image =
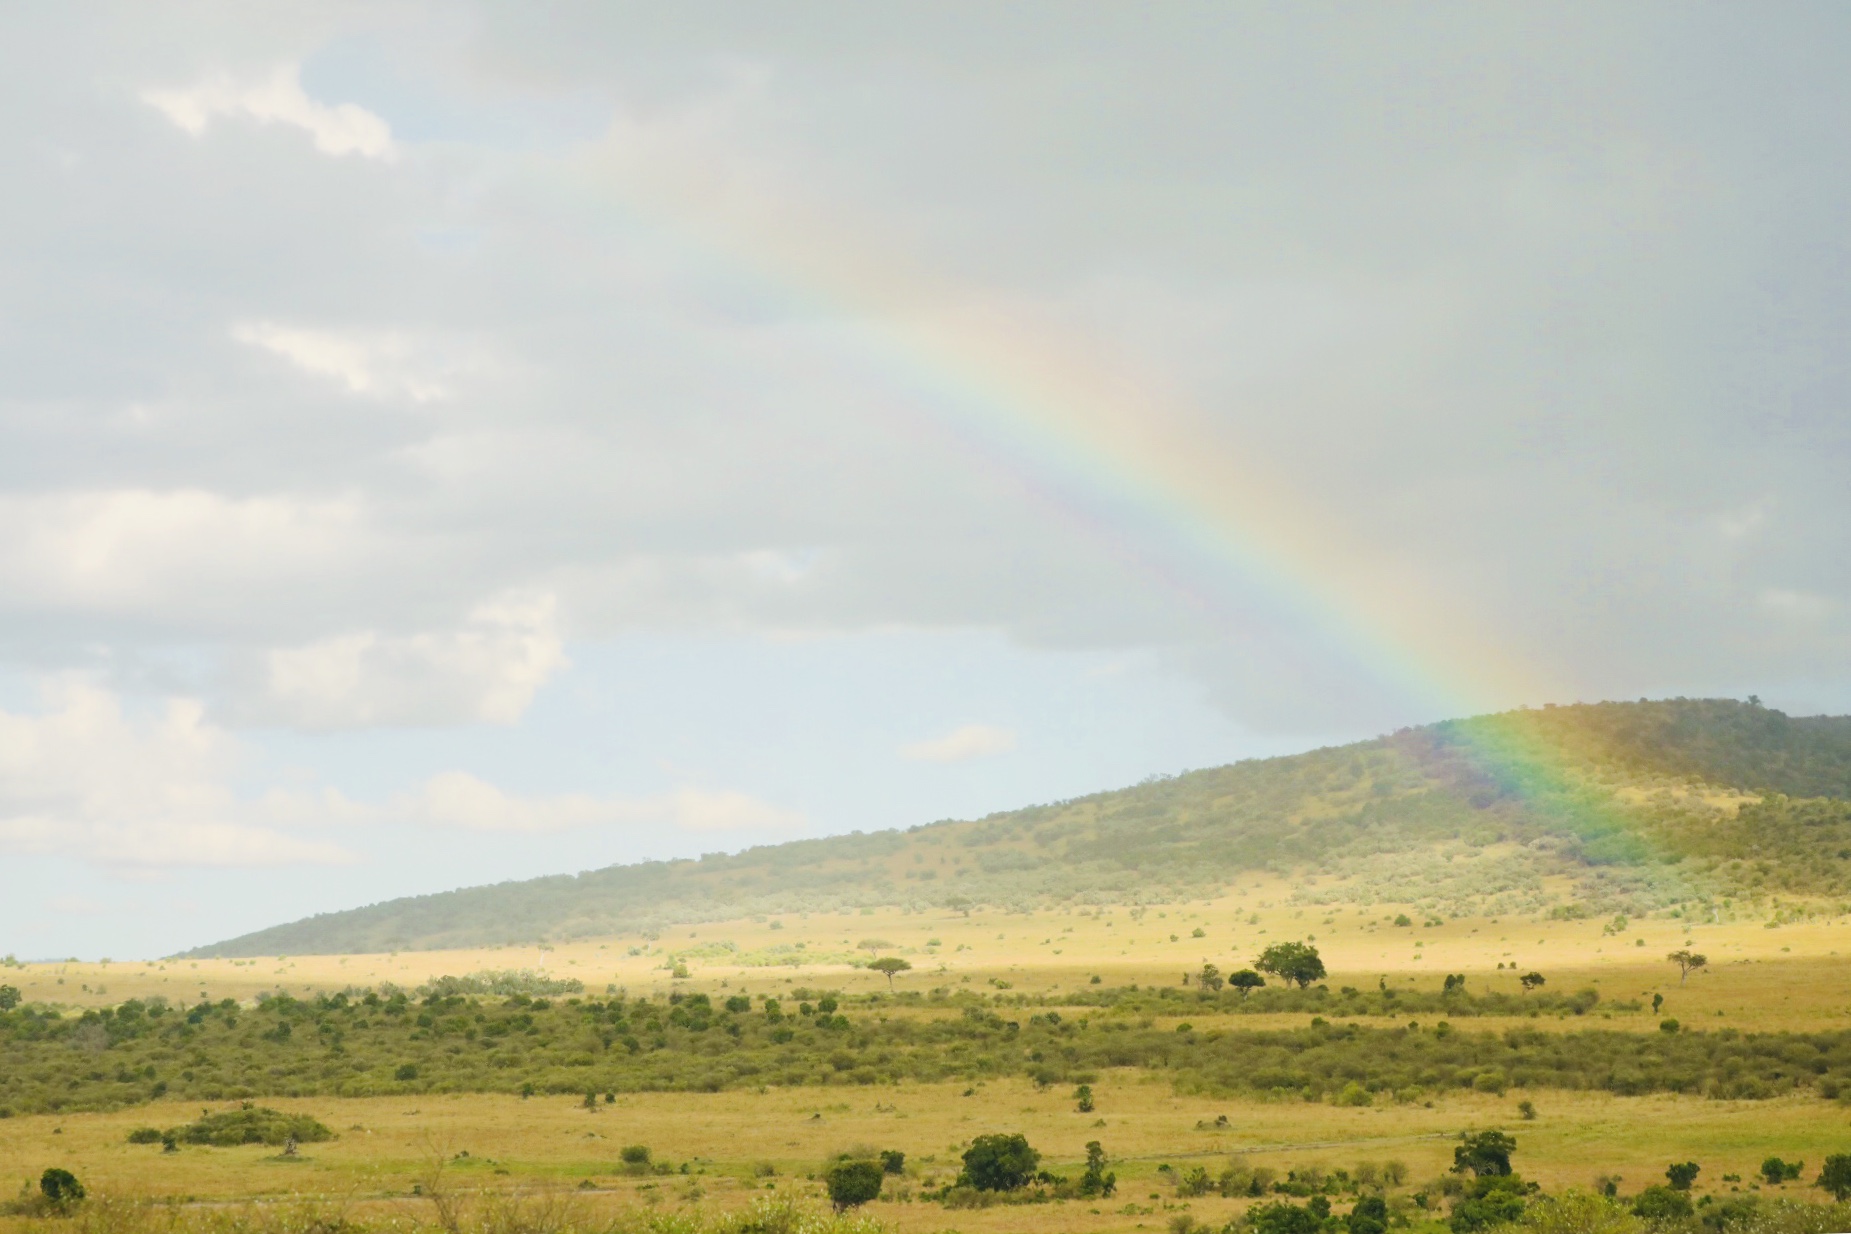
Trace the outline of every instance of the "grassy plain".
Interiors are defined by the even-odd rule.
[[[626,1095],[590,1114],[569,1097],[480,1095],[265,1099],[262,1104],[314,1114],[340,1135],[290,1162],[269,1147],[187,1148],[174,1155],[124,1142],[134,1126],[171,1126],[197,1116],[199,1106],[168,1102],[100,1114],[39,1115],[0,1120],[0,1179],[27,1181],[53,1163],[75,1170],[97,1194],[216,1202],[299,1194],[349,1197],[363,1206],[421,1206],[410,1191],[437,1158],[461,1188],[565,1188],[588,1205],[736,1206],[770,1193],[821,1197],[814,1175],[826,1154],[856,1146],[905,1150],[911,1169],[871,1211],[897,1230],[1125,1230],[1162,1228],[1182,1209],[1217,1225],[1246,1201],[1209,1197],[1182,1201],[1161,1165],[1222,1167],[1231,1157],[1280,1170],[1402,1160],[1415,1186],[1443,1172],[1458,1130],[1499,1125],[1519,1138],[1519,1167],[1551,1191],[1617,1173],[1631,1190],[1659,1179],[1669,1160],[1700,1161],[1699,1192],[1747,1188],[1766,1155],[1807,1160],[1806,1180],[1783,1190],[1817,1197],[1808,1184],[1826,1153],[1851,1151],[1851,1114],[1813,1095],[1744,1102],[1583,1092],[1438,1093],[1430,1102],[1351,1108],[1292,1101],[1177,1096],[1165,1075],[1126,1070],[1100,1076],[1095,1113],[1079,1114],[1067,1087],[1038,1090],[1024,1080]],[[660,936],[594,940],[551,948],[133,963],[34,963],[0,972],[30,1000],[85,1007],[159,994],[180,1003],[287,991],[298,996],[390,982],[410,988],[437,975],[521,967],[654,998],[673,989],[778,994],[795,985],[863,993],[887,987],[880,975],[839,962],[790,966],[739,963],[755,955],[905,955],[916,967],[898,985],[1047,995],[1136,982],[1171,986],[1204,963],[1244,967],[1269,941],[1313,937],[1331,970],[1330,985],[1435,987],[1444,973],[1464,973],[1472,990],[1515,990],[1518,972],[1543,971],[1553,991],[1595,984],[1606,1002],[1641,1000],[1646,1008],[1525,1026],[1659,1031],[1651,994],[1690,1028],[1735,1027],[1746,1031],[1840,1029],[1851,1023],[1851,923],[1829,915],[1769,929],[1763,922],[1610,921],[1458,920],[1436,925],[1395,904],[1327,911],[1287,904],[1288,885],[1254,878],[1219,900],[1145,909],[824,914],[703,925]],[[906,1196],[955,1174],[962,1145],[985,1131],[1023,1131],[1059,1172],[1076,1173],[1087,1140],[1102,1141],[1121,1180],[1112,1201],[954,1212]],[[632,1178],[618,1167],[618,1149],[636,1143],[691,1173]],[[1710,968],[1682,983],[1664,954],[1687,945],[1710,956]],[[1298,1026],[1306,1015],[1252,1017]],[[1522,1120],[1516,1103],[1531,1099],[1535,1120]],[[670,976],[678,957],[691,976]]]

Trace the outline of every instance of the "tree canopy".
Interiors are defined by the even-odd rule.
[[[1295,984],[1301,989],[1326,976],[1326,969],[1315,946],[1307,942],[1278,942],[1267,947],[1255,962],[1255,968],[1262,972],[1270,973]]]

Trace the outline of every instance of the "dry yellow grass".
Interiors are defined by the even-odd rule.
[[[913,1170],[889,1191],[906,1192],[955,1172],[961,1146],[985,1131],[1021,1131],[1059,1169],[1074,1173],[1088,1140],[1099,1139],[1113,1157],[1121,1192],[1112,1201],[950,1213],[933,1204],[884,1199],[872,1211],[897,1230],[1129,1230],[1158,1227],[1181,1203],[1159,1165],[1220,1167],[1232,1156],[1280,1170],[1311,1164],[1332,1168],[1400,1159],[1417,1183],[1442,1173],[1451,1161],[1451,1136],[1463,1129],[1500,1125],[1517,1135],[1521,1170],[1553,1191],[1613,1172],[1635,1188],[1660,1178],[1669,1160],[1695,1159],[1704,1166],[1700,1189],[1728,1190],[1723,1174],[1749,1177],[1770,1152],[1816,1164],[1828,1152],[1851,1150],[1851,1127],[1842,1113],[1809,1101],[1730,1103],[1678,1097],[1620,1098],[1602,1094],[1539,1094],[1535,1121],[1521,1121],[1512,1098],[1460,1093],[1425,1106],[1349,1109],[1307,1104],[1176,1097],[1165,1084],[1130,1074],[1112,1074],[1096,1084],[1098,1111],[1078,1115],[1067,1094],[1009,1080],[981,1085],[968,1097],[962,1085],[631,1096],[592,1115],[565,1099],[464,1096],[355,1100],[278,1100],[274,1105],[313,1114],[341,1130],[339,1140],[304,1147],[302,1161],[282,1161],[273,1147],[188,1148],[174,1155],[124,1141],[132,1127],[181,1121],[197,1113],[171,1104],[103,1115],[19,1118],[0,1123],[0,1177],[28,1181],[48,1163],[70,1167],[100,1195],[208,1201],[306,1194],[412,1204],[411,1191],[436,1158],[447,1160],[449,1181],[464,1189],[575,1188],[590,1180],[594,1204],[735,1205],[771,1191],[819,1199],[821,1186],[804,1178],[831,1152],[855,1146],[903,1149]],[[660,1160],[689,1164],[693,1174],[636,1179],[620,1172],[617,1150],[630,1142],[648,1144]],[[1195,1216],[1220,1223],[1241,1203],[1212,1197],[1186,1202]],[[764,1163],[777,1169],[770,1179],[755,1176]],[[1226,1130],[1203,1129],[1223,1114]]]

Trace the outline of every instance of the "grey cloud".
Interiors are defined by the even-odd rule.
[[[227,714],[321,724],[480,718],[474,685],[278,712],[254,668],[309,648],[441,673],[401,648],[458,645],[481,606],[512,592],[556,594],[562,638],[674,625],[825,630],[891,625],[1000,627],[1037,645],[1162,647],[1232,711],[1264,727],[1355,726],[1417,718],[1368,653],[1323,638],[1283,599],[1099,497],[1087,475],[973,446],[935,404],[934,375],[869,362],[866,314],[982,308],[1034,324],[1199,415],[1242,474],[1276,478],[1321,514],[1341,552],[1572,694],[1696,692],[1839,671],[1847,636],[1845,303],[1842,12],[1513,7],[1343,13],[1217,6],[941,8],[555,5],[548,13],[303,6],[274,28],[210,8],[212,38],[180,40],[142,9],[36,15],[8,41],[0,300],[14,329],[0,343],[0,488],[22,535],[0,553],[0,641],[23,661],[203,648]],[[261,77],[298,64],[312,104],[366,108],[394,132],[391,162],[317,149],[315,130],[228,105],[195,135],[142,96]],[[840,242],[831,256],[927,272],[871,307],[756,252],[753,227]],[[1364,628],[1388,622],[1363,586],[1329,600]],[[1752,502],[1766,513],[1733,540],[1717,524]]]

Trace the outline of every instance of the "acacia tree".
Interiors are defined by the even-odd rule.
[[[1695,953],[1687,949],[1681,949],[1668,954],[1667,959],[1680,967],[1680,985],[1684,984],[1690,971],[1701,969],[1707,967],[1707,957],[1699,953]]]
[[[1267,947],[1255,962],[1255,968],[1296,984],[1301,989],[1326,976],[1326,969],[1315,946],[1302,942],[1280,942]]]
[[[1226,979],[1229,988],[1236,989],[1244,999],[1254,989],[1262,987],[1267,983],[1254,969],[1243,969],[1228,975]]]
[[[888,978],[891,993],[893,989],[893,978],[899,973],[911,970],[913,966],[905,958],[888,956],[871,961],[868,966],[872,970],[880,972]]]
[[[1523,992],[1526,994],[1532,990],[1546,984],[1546,978],[1538,972],[1532,971],[1521,975],[1518,980]]]

